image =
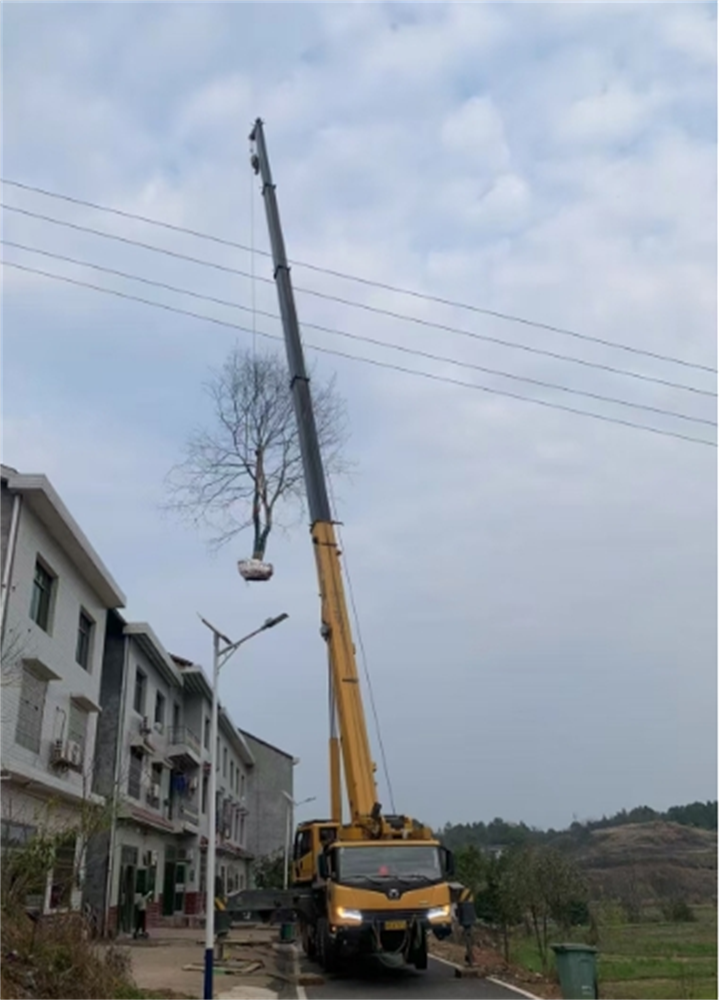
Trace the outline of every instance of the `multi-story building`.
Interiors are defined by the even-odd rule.
[[[0,480],[2,539],[2,738],[0,754],[2,773],[2,838],[4,848],[23,844],[40,828],[66,834],[56,849],[55,866],[44,884],[38,884],[34,904],[46,912],[79,905],[89,818],[104,801],[93,792],[96,730],[100,704],[101,669],[108,609],[123,608],[126,598],[45,476],[23,475],[3,465]]]
[[[201,666],[169,654],[148,623],[127,622],[119,611],[126,599],[44,475],[24,475],[2,466],[2,743],[2,847],[22,846],[40,829],[62,834],[56,845],[54,870],[34,890],[34,905],[48,912],[88,904],[106,930],[125,932],[133,929],[138,892],[151,893],[147,921],[190,922],[204,913],[208,837],[216,836],[217,875],[226,893],[252,885],[252,857],[275,852],[284,842],[288,798],[292,796],[292,757],[237,728],[224,708],[220,708],[217,746],[210,747],[212,690]],[[217,771],[217,829],[209,831],[209,780],[212,761]]]
[[[288,796],[292,797],[294,768],[297,758],[259,738],[245,731],[240,731],[254,759],[254,765],[250,772],[247,793],[247,831],[245,844],[254,857],[259,858],[275,854],[284,849],[287,832],[288,817],[292,818],[292,811]]]
[[[227,893],[250,885],[252,853],[248,850],[248,789],[256,761],[246,740],[221,706],[216,747],[210,746],[212,691],[202,667],[169,654],[147,623],[128,623],[115,611],[108,618],[100,702],[103,708],[98,735],[98,762],[94,791],[115,803],[109,828],[95,837],[90,849],[85,900],[102,918],[107,931],[125,933],[133,929],[137,894],[150,892],[147,923],[191,923],[204,913],[209,829],[209,782],[212,760],[216,768],[216,874]],[[254,798],[263,800],[260,788]],[[291,779],[286,790],[292,793]]]

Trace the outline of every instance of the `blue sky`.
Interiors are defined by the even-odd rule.
[[[268,244],[257,183],[248,165],[248,133],[254,117],[263,116],[290,257],[707,365],[716,363],[716,19],[711,4],[5,4],[3,12],[4,107],[3,176],[266,249]],[[398,807],[433,824],[501,817],[555,826],[644,802],[657,808],[716,794],[716,452],[712,448],[311,352],[321,379],[334,374],[348,407],[354,477],[336,484],[344,539]],[[327,798],[325,664],[311,546],[302,520],[269,541],[277,575],[267,587],[245,586],[234,566],[250,544],[242,538],[212,557],[202,536],[160,512],[165,474],[180,458],[187,435],[211,417],[201,383],[249,335],[7,268],[3,306],[4,462],[48,475],[129,597],[128,616],[150,622],[169,650],[208,664],[210,645],[197,610],[234,636],[250,630],[267,615],[287,610],[291,620],[250,644],[226,669],[220,694],[241,725],[298,755],[297,797]],[[714,421],[715,399],[384,317],[297,292],[300,319],[518,374]],[[413,316],[714,392],[713,375],[294,267],[295,284]],[[10,212],[4,215],[5,239],[250,305],[251,281]],[[306,342],[714,440],[713,428],[406,356],[305,329]],[[5,186],[5,203],[248,271],[251,255]],[[251,316],[6,247],[5,259],[248,325]],[[257,308],[277,312],[273,288],[257,283]],[[279,323],[258,317],[257,329],[279,334]],[[266,257],[256,258],[257,275],[272,276]]]

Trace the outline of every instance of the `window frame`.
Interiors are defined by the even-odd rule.
[[[79,611],[77,635],[76,639],[75,662],[90,674],[92,671],[92,649],[96,622],[88,612],[81,606]],[[85,621],[89,627],[84,633],[82,625]],[[80,649],[83,643],[84,638],[84,650]],[[84,651],[84,660],[81,656]]]
[[[18,713],[15,728],[15,743],[32,753],[39,754],[42,746],[42,735],[44,716],[48,687],[48,681],[40,678],[27,664],[23,664]],[[23,711],[23,704],[29,705],[29,711]],[[30,714],[33,710],[37,716]],[[26,742],[19,737],[24,736]],[[32,695],[37,695],[34,701]]]
[[[156,692],[153,719],[155,726],[159,726],[161,731],[163,731],[165,726],[165,714],[167,703],[166,695],[158,688]]]
[[[148,680],[147,675],[139,665],[136,665],[134,686],[133,699],[133,711],[144,717],[145,715],[145,708],[147,697],[147,686]],[[141,701],[141,707],[138,709],[138,701]],[[138,691],[142,692],[138,699]]]
[[[32,621],[47,634],[51,634],[56,590],[58,577],[45,560],[38,553],[36,556],[32,584],[29,615]],[[38,588],[38,571],[45,576],[48,582],[46,589]]]

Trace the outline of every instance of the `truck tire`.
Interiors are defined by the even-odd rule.
[[[325,918],[319,918],[317,925],[317,947],[318,957],[321,965],[324,970],[329,973],[336,972],[338,968],[338,960],[336,944],[331,938],[329,932],[328,923]]]
[[[311,960],[317,958],[317,952],[314,929],[309,923],[303,922],[301,926],[301,943],[304,954]]]
[[[413,964],[417,970],[422,971],[426,970],[428,965],[428,956],[426,932],[423,929],[421,939],[412,957]]]

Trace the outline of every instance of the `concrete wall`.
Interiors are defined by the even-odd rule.
[[[255,857],[259,858],[283,849],[285,842],[288,806],[283,791],[293,797],[293,758],[284,752],[243,731],[244,736],[256,762],[248,777],[247,806],[248,810],[246,847]]]
[[[11,524],[14,498],[5,485],[5,481],[3,481],[0,491],[0,569],[4,574],[8,550],[8,543]]]

